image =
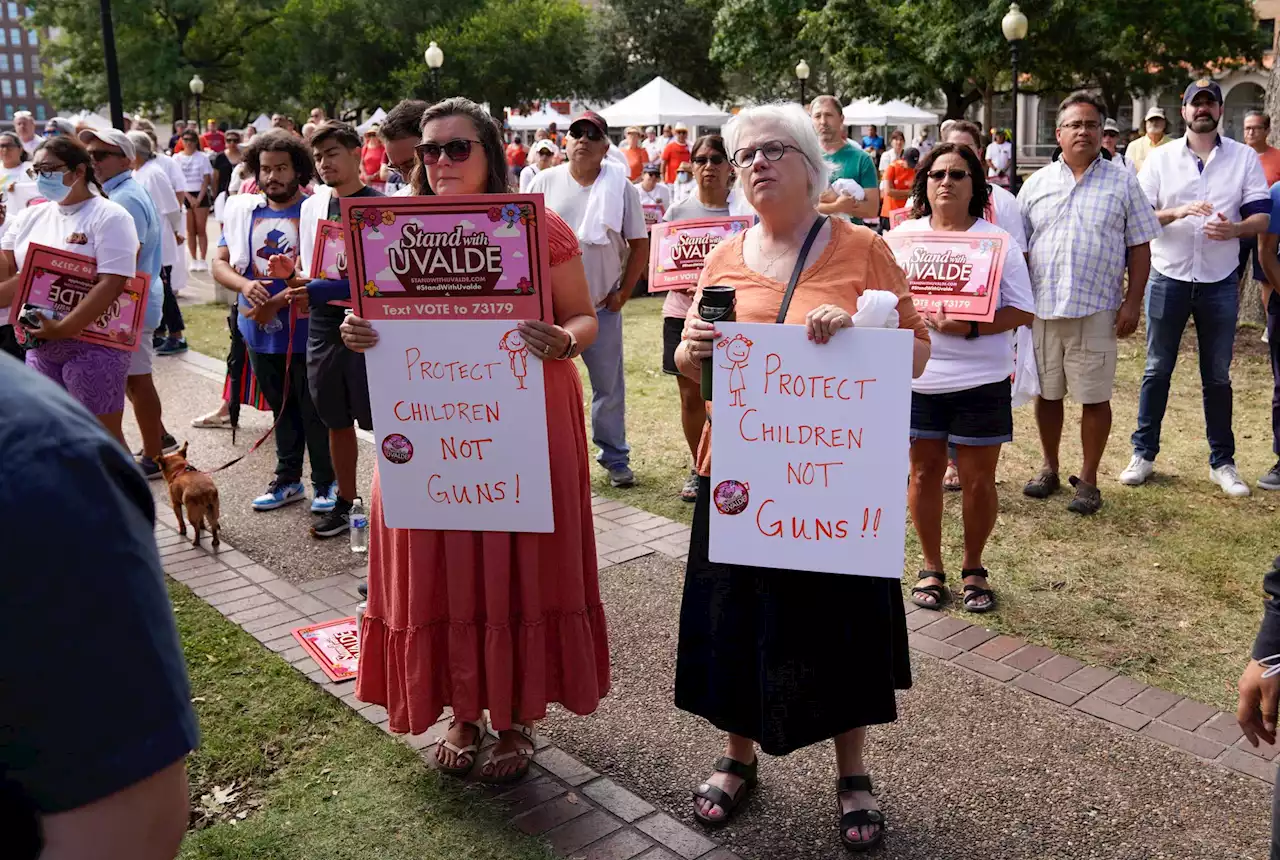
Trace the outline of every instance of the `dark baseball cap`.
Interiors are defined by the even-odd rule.
[[[1223,104],[1223,95],[1220,86],[1215,82],[1206,78],[1201,78],[1188,85],[1184,93],[1182,102],[1184,106],[1190,104],[1196,95],[1203,92],[1209,92],[1219,104]]]
[[[581,122],[588,122],[597,128],[601,134],[607,136],[608,132],[608,123],[596,112],[588,110],[575,117],[570,124],[570,128]]]

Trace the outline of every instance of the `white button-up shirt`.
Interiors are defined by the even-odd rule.
[[[1151,242],[1152,264],[1155,271],[1174,280],[1196,283],[1213,283],[1227,279],[1238,267],[1239,239],[1215,240],[1205,236],[1204,227],[1209,220],[1217,220],[1220,212],[1228,221],[1239,222],[1250,215],[1270,212],[1270,194],[1259,156],[1251,148],[1234,140],[1220,136],[1208,159],[1202,163],[1190,148],[1185,135],[1151,151],[1137,176],[1142,189],[1155,210],[1165,210],[1196,201],[1207,201],[1215,210],[1210,216],[1189,216],[1167,224],[1160,236]]]

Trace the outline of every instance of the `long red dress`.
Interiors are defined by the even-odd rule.
[[[362,627],[357,698],[387,707],[392,732],[420,734],[432,726],[449,705],[460,720],[478,721],[486,708],[496,730],[509,729],[513,720],[527,724],[545,717],[548,702],[557,702],[580,716],[593,712],[611,684],[605,615],[600,598],[589,481],[589,464],[581,382],[572,361],[546,360],[544,364],[552,494],[556,531],[550,534],[389,529],[384,523],[379,478],[375,472],[371,494],[368,604]],[[575,233],[549,209],[546,213],[552,267],[581,253]]]

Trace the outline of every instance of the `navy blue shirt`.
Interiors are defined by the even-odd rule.
[[[288,256],[296,261],[298,253],[301,206],[304,198],[300,198],[296,203],[285,209],[274,209],[265,204],[253,211],[250,229],[249,271],[244,273],[246,277],[262,281],[272,297],[288,287],[285,280],[266,280],[267,266],[270,257],[274,255]],[[292,349],[288,335],[291,306],[286,305],[269,324],[261,324],[241,314],[238,320],[239,329],[249,349],[260,354],[305,353],[309,325],[307,317],[299,318],[295,324]],[[238,300],[239,306],[246,309],[252,306],[242,294]],[[218,244],[225,246],[225,236]]]
[[[71,810],[116,793],[178,762],[199,743],[184,662],[154,538],[154,505],[148,486],[127,452],[104,430],[99,421],[55,384],[6,355],[0,354],[0,541],[5,550],[0,569],[0,604],[5,616],[6,638],[16,649],[0,663],[0,782],[5,782],[0,821],[23,806],[48,814]]]

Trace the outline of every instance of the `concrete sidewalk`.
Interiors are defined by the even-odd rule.
[[[867,760],[890,824],[884,857],[937,860],[1071,858],[1202,860],[1266,857],[1275,749],[1247,750],[1229,716],[1112,673],[932,612],[911,612],[914,688],[900,695],[900,721],[872,730]],[[706,839],[692,822],[689,791],[709,773],[722,739],[708,724],[672,707],[672,685],[686,528],[604,499],[595,502],[603,594],[609,616],[615,688],[596,714],[584,719],[556,711],[540,727],[560,751],[547,757],[559,771],[541,775],[546,787],[524,789],[521,825],[531,832],[563,833],[570,819],[584,821],[558,844],[566,856],[648,860],[708,858],[833,858],[849,856],[837,842],[833,755],[827,743],[778,759],[762,757],[760,790],[730,826]],[[218,475],[225,539],[239,551],[229,557],[277,583],[271,588],[331,617],[353,602],[350,585],[361,571],[344,538],[320,543],[305,533],[312,516],[303,504],[267,514],[252,514],[247,504],[269,481],[275,457],[270,441],[247,460]],[[209,469],[240,453],[270,425],[270,417],[247,409],[239,447],[231,448],[229,431],[189,429],[187,421],[215,406],[221,391],[220,365],[192,355],[157,360],[156,374],[171,432],[190,441],[192,462]],[[641,829],[607,807],[579,806],[575,780],[596,780],[596,773],[639,794]],[[368,488],[373,449],[362,446],[361,486]],[[857,655],[850,655],[849,693],[857,696]],[[154,484],[160,511],[169,511],[162,483]],[[596,843],[580,841],[595,827],[608,830]],[[424,747],[436,740],[427,734],[412,743]]]

